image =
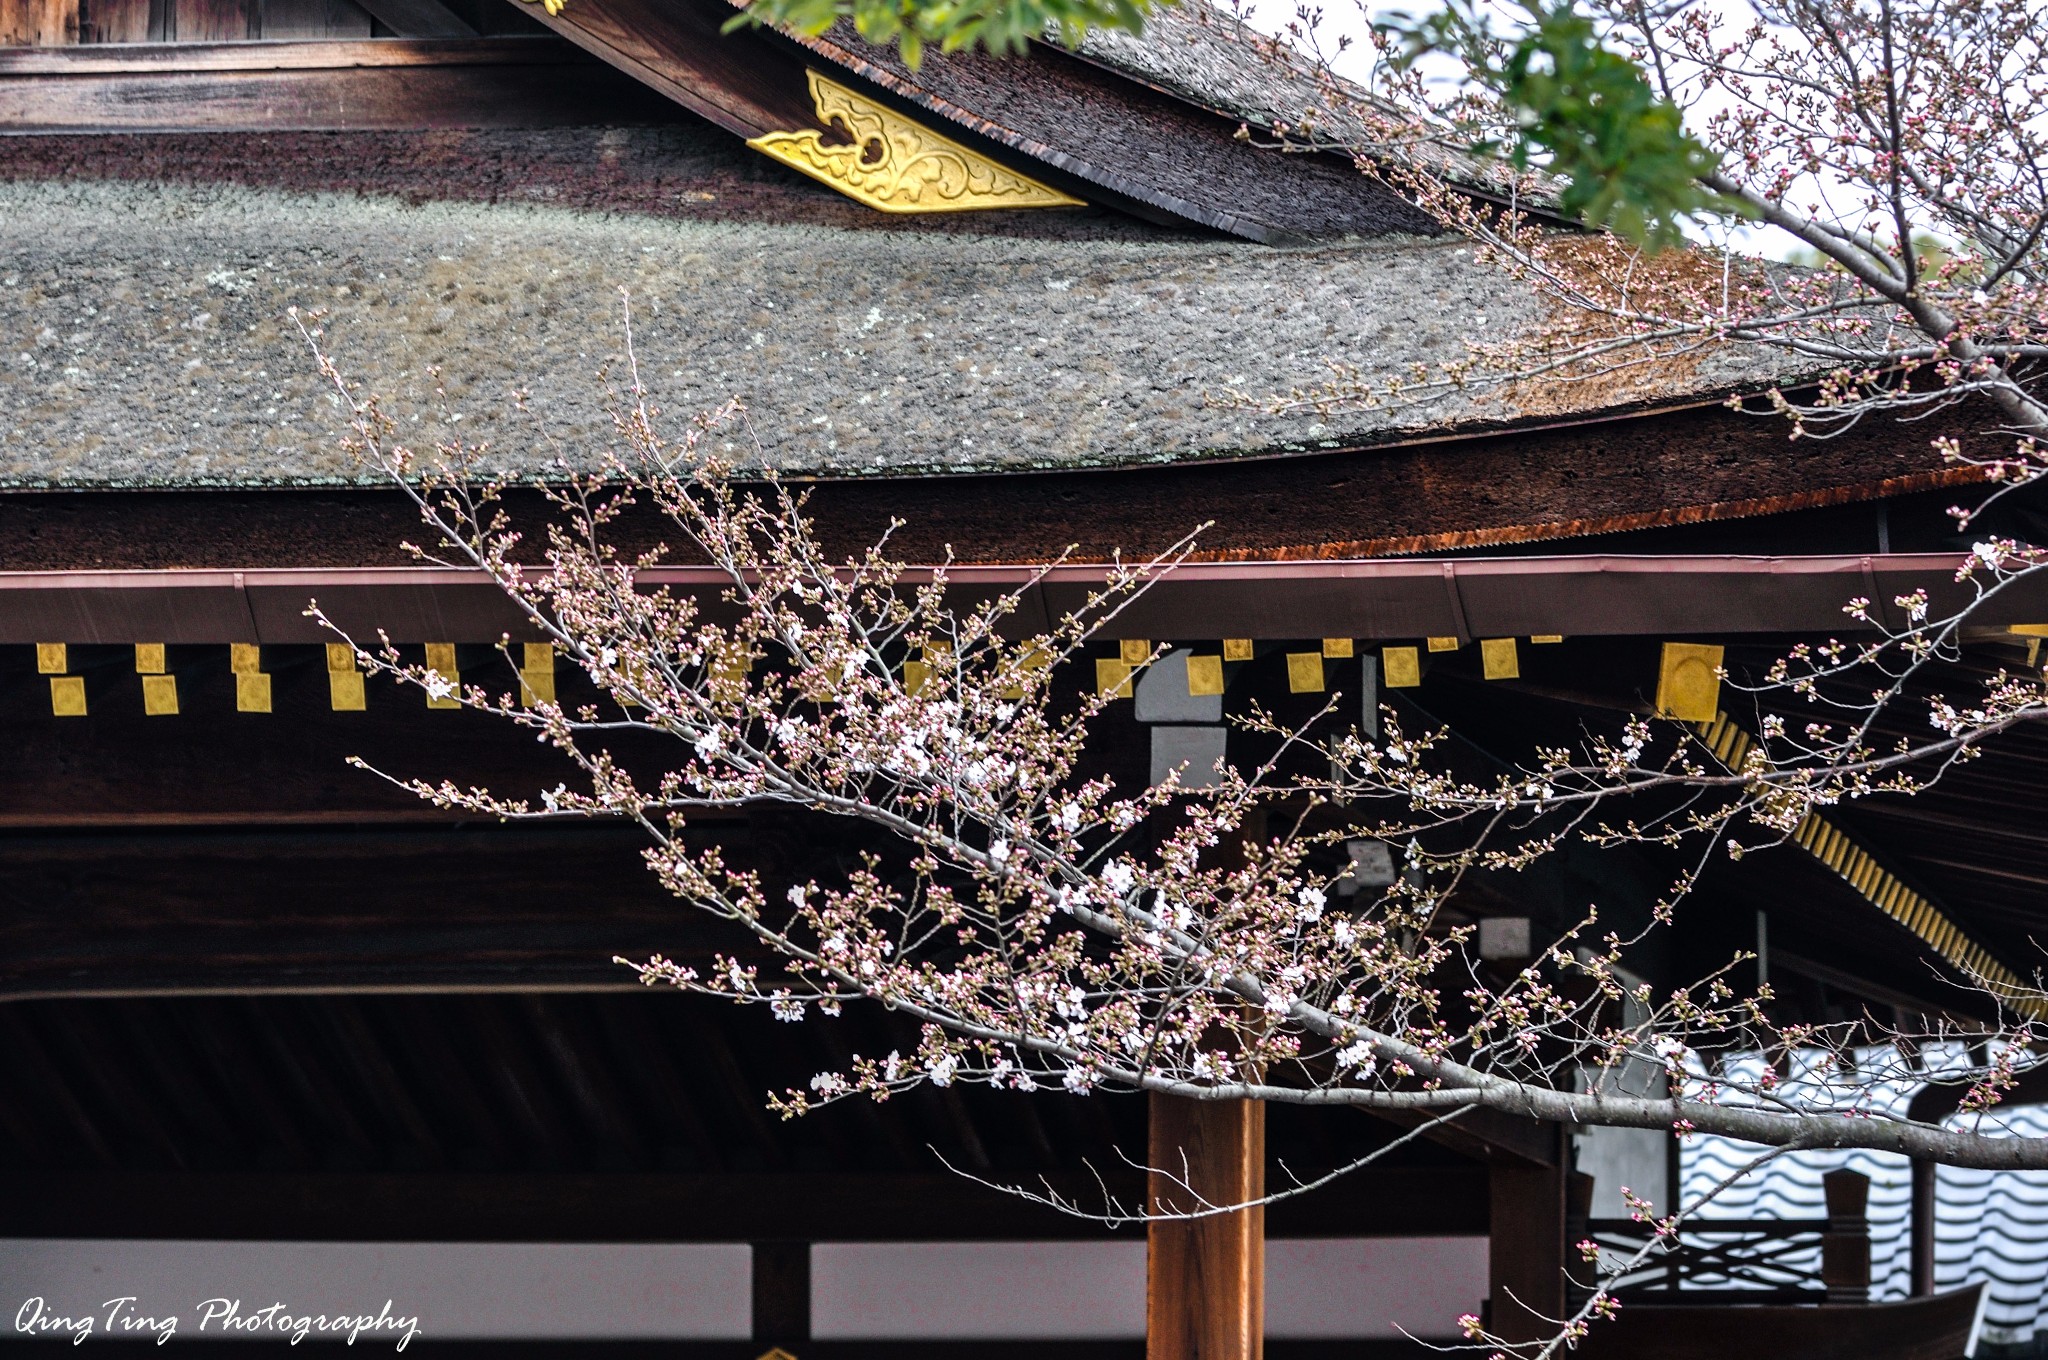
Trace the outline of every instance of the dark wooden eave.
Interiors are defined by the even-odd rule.
[[[544,36],[454,39],[199,43],[0,49],[0,134],[252,130],[405,129],[573,126],[589,122],[598,111],[615,123],[654,122],[673,116],[660,97],[561,42]]]
[[[807,93],[806,67],[816,67],[950,137],[1076,196],[1156,222],[1196,226],[1264,242],[1400,231],[1432,233],[1433,222],[1336,156],[1279,156],[1236,140],[1234,122],[1113,71],[1038,44],[1019,57],[933,53],[913,72],[893,49],[865,43],[843,25],[813,39],[761,29],[722,32],[735,11],[725,0],[576,0],[556,15],[535,14],[556,31],[641,82],[742,138],[820,126]]]
[[[1106,1230],[949,1173],[949,1165],[1001,1182],[1034,1184],[1040,1175],[1085,1203],[1109,1191],[1137,1203],[1142,1182],[1122,1153],[1144,1147],[1143,1099],[925,1086],[884,1103],[852,1102],[786,1122],[764,1108],[765,1097],[864,1052],[915,1046],[916,1030],[872,1007],[793,1027],[713,999],[639,990],[621,995],[230,996],[0,1004],[0,1074],[14,1096],[0,1112],[0,1234],[11,1236],[474,1241],[746,1241],[785,1235],[827,1241],[1075,1239]],[[1449,1151],[1410,1143],[1319,1192],[1273,1205],[1268,1222],[1276,1236],[1347,1236],[1486,1231],[1486,1173]],[[1351,1111],[1294,1109],[1272,1116],[1273,1153],[1299,1172],[1341,1165],[1396,1135]]]
[[[1604,556],[1189,563],[1172,570],[1108,625],[1104,636],[1198,639],[1245,636],[1271,640],[1326,636],[1384,639],[1509,637],[1536,634],[1642,636],[1866,630],[1843,614],[1844,601],[1869,591],[1899,594],[1926,587],[1940,606],[1965,598],[1953,579],[1962,554],[1870,555],[1782,558]],[[483,572],[450,568],[0,573],[0,642],[22,644],[50,640],[106,644],[143,642],[309,644],[332,636],[305,615],[306,601],[318,600],[337,625],[369,638],[381,627],[397,640],[412,642],[539,636]],[[1104,568],[1078,565],[1052,569],[1033,584],[1033,567],[955,567],[948,577],[963,599],[1023,590],[1016,628],[1029,633],[1078,608],[1103,584]],[[726,578],[709,568],[646,569],[639,580],[700,595],[714,611]],[[1986,625],[2035,621],[2048,612],[2048,586],[2005,591],[1981,619]]]

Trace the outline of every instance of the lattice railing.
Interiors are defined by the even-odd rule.
[[[1853,1171],[1837,1170],[1822,1177],[1829,1216],[1805,1219],[1742,1219],[1696,1218],[1683,1222],[1674,1236],[1658,1242],[1654,1224],[1625,1219],[1583,1219],[1583,1234],[1601,1247],[1599,1266],[1575,1260],[1571,1271],[1584,1291],[1591,1289],[1595,1275],[1622,1269],[1649,1245],[1651,1249],[1607,1286],[1618,1298],[1646,1303],[1867,1303],[1871,1284],[1871,1249],[1867,1211],[1869,1178]]]
[[[1641,1265],[1620,1277],[1609,1289],[1621,1299],[1645,1302],[1688,1302],[1796,1303],[1825,1301],[1828,1291],[1822,1276],[1822,1243],[1828,1220],[1699,1220],[1683,1226],[1676,1237],[1655,1246]],[[1602,1265],[1609,1270],[1632,1258],[1655,1235],[1652,1226],[1627,1219],[1595,1219],[1588,1223],[1589,1236],[1602,1247]]]

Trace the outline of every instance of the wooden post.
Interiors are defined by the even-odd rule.
[[[752,1327],[754,1344],[785,1348],[803,1345],[810,1340],[810,1301],[811,1291],[810,1248],[809,1242],[780,1240],[752,1243]]]
[[[79,8],[77,0],[0,0],[0,46],[48,46],[76,44],[79,34]]]
[[[1936,1165],[1922,1158],[1911,1162],[1910,1246],[1911,1294],[1916,1297],[1931,1296],[1935,1291]]]
[[[1822,1238],[1822,1281],[1827,1289],[1827,1303],[1868,1303],[1871,1279],[1871,1246],[1867,1215],[1869,1177],[1843,1168],[1822,1176],[1829,1222]]]
[[[1152,1222],[1148,1231],[1147,1360],[1262,1360],[1264,1315],[1264,1209],[1258,1207],[1191,1220]],[[1156,1094],[1149,1097],[1149,1197],[1154,1214],[1208,1205],[1244,1203],[1264,1195],[1265,1109],[1259,1101],[1201,1101]]]
[[[1490,1166],[1489,1300],[1488,1327],[1508,1342],[1542,1341],[1555,1335],[1566,1305],[1566,1273],[1567,1159],[1560,1155],[1549,1167],[1496,1163]]]

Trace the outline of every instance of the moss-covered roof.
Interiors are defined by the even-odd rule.
[[[678,414],[741,399],[764,459],[792,473],[838,476],[1142,464],[1366,444],[1465,422],[1510,422],[1533,414],[1474,399],[1326,419],[1308,411],[1280,416],[1224,400],[1225,392],[1270,393],[1322,377],[1333,359],[1389,375],[1461,353],[1465,337],[1498,336],[1530,319],[1535,306],[1453,240],[1395,236],[1283,249],[1054,216],[933,232],[921,222],[851,228],[809,208],[834,197],[790,179],[729,214],[710,191],[664,189],[657,212],[521,204],[520,167],[545,161],[533,134],[467,133],[469,174],[498,138],[510,140],[488,203],[155,180],[60,181],[25,175],[0,185],[11,248],[0,268],[0,484],[165,485],[335,483],[364,477],[336,448],[341,423],[286,312],[322,308],[333,354],[421,437],[454,432],[490,440],[507,471],[593,461],[610,434],[599,368],[621,352],[620,289],[630,292],[642,372],[659,403]],[[1727,387],[1743,375],[1708,365],[1647,390],[1610,387],[1584,401],[1603,406]],[[612,160],[680,155],[675,129],[546,134],[604,140]],[[339,161],[365,150],[342,136],[325,143]],[[580,142],[553,153],[574,162]]]

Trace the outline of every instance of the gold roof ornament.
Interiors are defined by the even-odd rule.
[[[750,139],[746,144],[872,208],[890,213],[927,213],[1014,208],[1085,206],[1082,202],[1001,165],[810,70],[809,87],[819,122],[851,139],[827,144],[827,132],[812,129],[769,133]]]

